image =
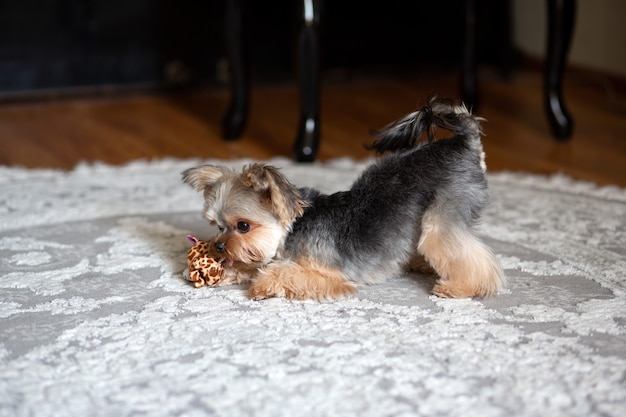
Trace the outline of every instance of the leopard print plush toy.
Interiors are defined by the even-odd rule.
[[[185,278],[193,283],[194,287],[198,288],[205,285],[209,286],[213,286],[220,282],[224,274],[223,259],[211,256],[211,249],[213,242],[200,240],[191,234],[186,237],[194,244],[189,250],[187,258],[188,262],[188,268],[183,274]]]

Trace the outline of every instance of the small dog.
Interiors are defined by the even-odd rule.
[[[372,133],[375,139],[370,148],[383,155],[364,171],[349,190],[327,195],[310,188],[296,188],[274,167],[262,164],[251,164],[238,173],[224,167],[205,165],[185,170],[182,180],[205,195],[203,216],[220,230],[213,249],[226,260],[228,273],[218,285],[251,281],[249,297],[256,300],[274,297],[297,299],[334,299],[355,292],[357,284],[375,284],[406,271],[407,266],[429,267],[439,276],[432,292],[440,297],[464,297],[494,295],[504,284],[503,272],[491,250],[479,240],[472,230],[488,200],[483,147],[480,140],[482,119],[472,115],[464,105],[456,105],[446,100],[431,100],[428,105]],[[434,131],[438,126],[455,134],[451,138],[435,140]],[[428,141],[419,141],[426,131]]]

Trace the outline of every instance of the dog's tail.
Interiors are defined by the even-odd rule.
[[[425,132],[429,143],[435,139],[436,128],[443,128],[453,133],[458,137],[465,138],[470,144],[478,147],[483,150],[479,140],[482,133],[480,122],[484,119],[472,115],[464,104],[454,104],[451,100],[441,99],[431,99],[427,105],[380,129],[370,132],[375,141],[367,147],[381,154],[388,151],[400,151],[410,149],[419,145]]]

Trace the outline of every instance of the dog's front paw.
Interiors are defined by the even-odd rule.
[[[248,294],[248,298],[255,301],[258,301],[273,297],[274,296],[267,293],[267,292],[262,289],[254,287],[251,287]]]
[[[248,296],[251,300],[257,301],[269,298],[281,297],[288,298],[294,298],[293,294],[290,295],[285,289],[279,286],[273,285],[268,285],[268,283],[261,281],[262,282],[256,281],[250,288]]]

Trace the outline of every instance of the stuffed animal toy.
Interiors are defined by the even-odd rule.
[[[213,245],[213,241],[204,241],[199,239],[192,235],[186,236],[194,245],[189,249],[187,258],[188,262],[188,268],[183,274],[187,280],[193,282],[194,287],[198,288],[206,285],[211,286],[215,285],[222,279],[224,272],[224,268],[222,264],[223,259],[212,256],[211,249]]]

